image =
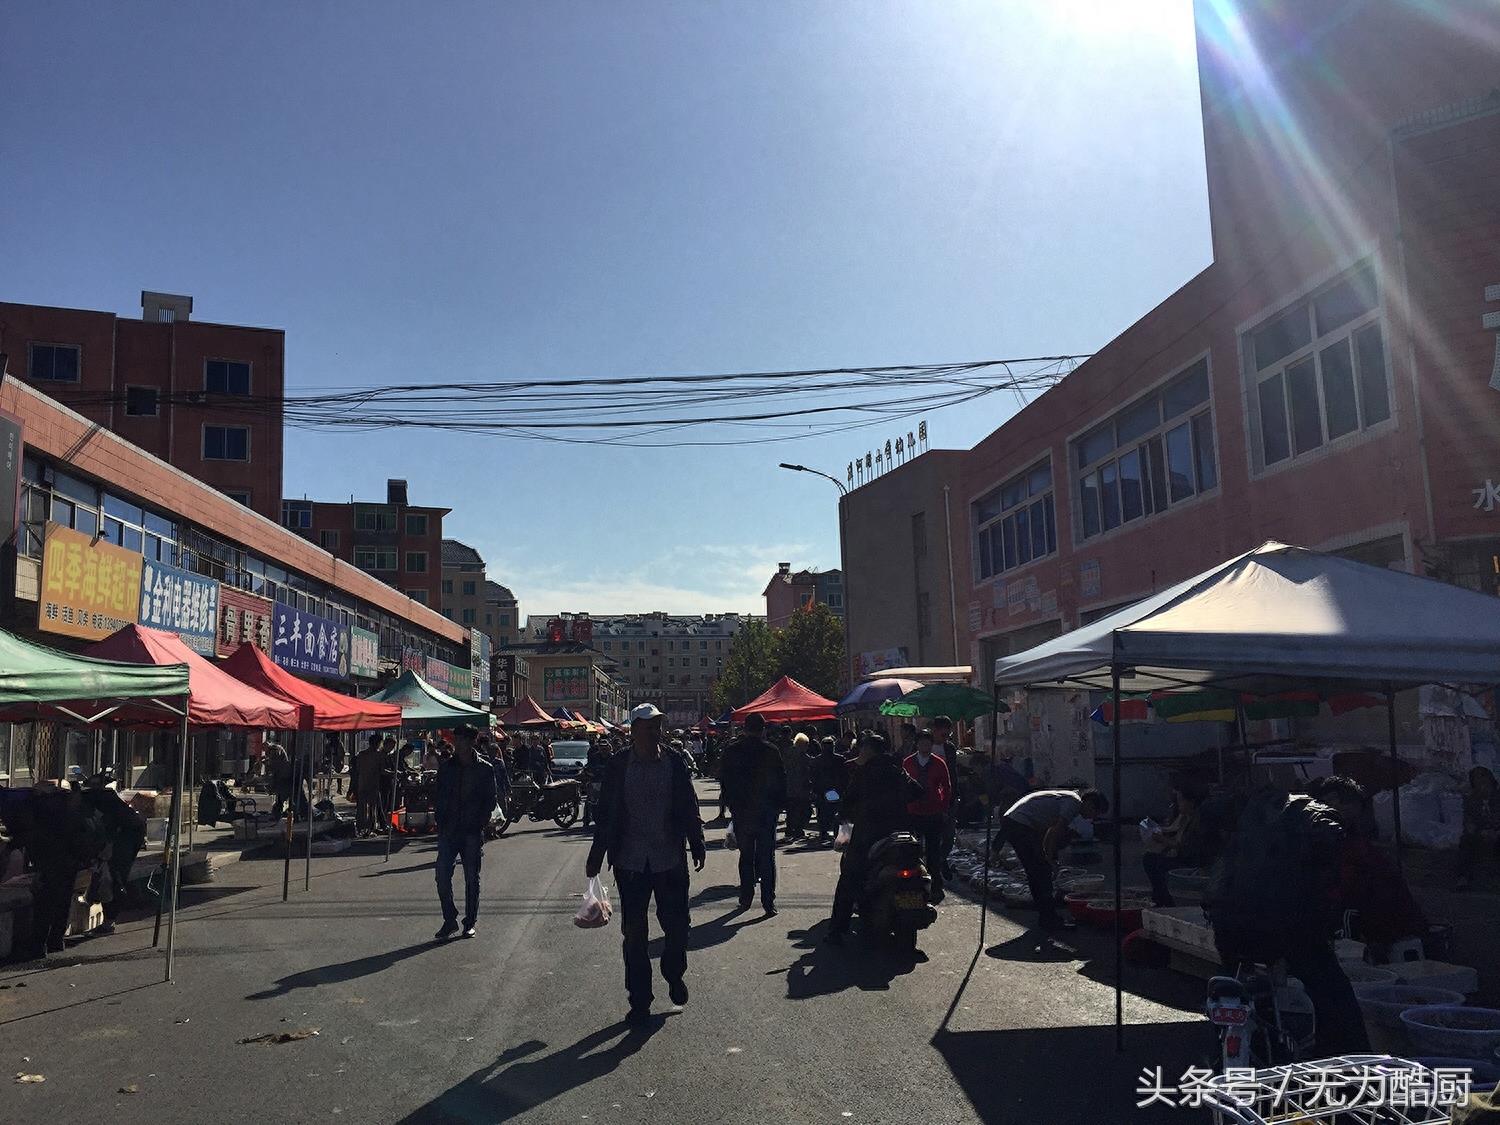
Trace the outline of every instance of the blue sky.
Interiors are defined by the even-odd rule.
[[[192,293],[199,319],[284,327],[289,390],[396,382],[757,370],[953,361],[1089,351],[1108,340],[1210,260],[1190,0],[1007,0],[1003,2],[491,3],[28,4],[0,2],[0,299],[138,313],[141,288]],[[446,531],[475,545],[528,611],[753,611],[775,561],[828,568],[839,559],[833,485],[774,467],[787,459],[836,472],[871,443],[860,435],[737,448],[624,450],[397,432],[354,437],[289,431],[284,479],[287,496],[380,498],[387,475],[408,478],[413,501],[453,507]],[[934,445],[969,446],[1016,408],[1011,395],[929,416]]]

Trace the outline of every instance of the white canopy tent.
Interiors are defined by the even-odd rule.
[[[1005,686],[1080,688],[1112,691],[1115,716],[1120,714],[1122,681],[1130,692],[1213,685],[1256,694],[1285,690],[1288,686],[1350,687],[1386,693],[1391,755],[1395,757],[1394,691],[1433,683],[1500,685],[1500,599],[1429,579],[1269,541],[1259,547],[1082,628],[995,662],[996,695]],[[1117,1041],[1123,1042],[1121,895],[1121,842],[1117,830],[1115,848]],[[1113,809],[1120,813],[1120,725],[1113,723]],[[1400,837],[1399,786],[1393,803],[1398,849]]]

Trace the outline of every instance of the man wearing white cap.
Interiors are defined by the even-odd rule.
[[[703,870],[705,849],[696,793],[683,754],[661,744],[662,712],[647,702],[631,712],[631,750],[610,757],[601,794],[593,844],[585,868],[590,879],[598,874],[607,856],[618,885],[629,1008],[628,1021],[639,1025],[649,1020],[652,997],[647,911],[653,896],[664,935],[661,969],[674,1005],[686,1004],[688,993],[685,978],[689,927],[687,851],[692,854],[695,870]]]

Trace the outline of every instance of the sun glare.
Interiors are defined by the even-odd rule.
[[[1058,22],[1071,35],[1089,39],[1107,38],[1126,42],[1134,38],[1150,38],[1157,39],[1173,37],[1190,28],[1192,23],[1191,0],[1042,0]]]

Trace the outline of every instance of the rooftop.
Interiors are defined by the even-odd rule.
[[[442,541],[442,564],[445,568],[454,567],[476,567],[483,568],[485,564],[483,559],[475,549],[457,540],[445,538]]]

